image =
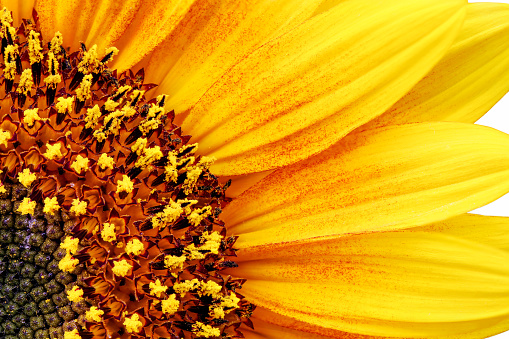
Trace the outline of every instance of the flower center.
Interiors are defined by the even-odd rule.
[[[106,66],[119,51],[109,47],[101,55],[96,45],[71,53],[63,47],[63,37],[58,31],[44,49],[37,21],[24,20],[19,28],[12,27],[12,15],[5,7],[0,14],[0,31],[4,81],[0,130],[0,211],[3,215],[0,232],[0,296],[6,305],[0,313],[0,336],[8,338],[91,338],[108,336],[162,338],[237,337],[242,323],[252,326],[249,318],[254,307],[236,292],[245,281],[221,275],[221,270],[237,266],[228,257],[234,256],[235,237],[227,237],[225,225],[217,218],[226,202],[225,189],[208,170],[214,159],[196,155],[198,144],[188,144],[189,138],[173,123],[174,113],[165,109],[165,95],[149,100],[146,95],[155,85],[145,84],[143,69],[135,74],[129,70],[119,74]]]

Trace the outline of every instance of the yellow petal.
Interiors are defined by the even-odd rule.
[[[13,24],[17,26],[21,24],[23,18],[32,18],[32,11],[34,6],[35,0],[4,0],[0,2],[2,7],[6,7],[12,12],[14,21]]]
[[[242,294],[255,304],[287,317],[315,325],[318,332],[320,327],[361,334],[394,337],[447,337],[476,330],[492,325],[503,317],[509,317],[509,256],[506,252],[473,242],[446,235],[422,232],[388,232],[342,237],[326,240],[312,240],[245,249],[239,252],[239,267],[234,273],[248,279],[242,290]]]
[[[423,225],[442,220],[464,213],[493,201],[509,191],[509,135],[487,127],[458,123],[434,122],[386,127],[350,135],[327,151],[305,161],[277,170],[230,203],[224,210],[222,218],[229,226],[230,232],[242,235],[236,245],[242,247],[266,243],[274,243],[337,234],[392,230]]]
[[[115,1],[109,0],[104,1],[94,0],[90,1],[72,0],[61,1],[55,0],[38,0],[36,6],[40,19],[43,36],[47,39],[51,39],[55,31],[60,31],[63,35],[65,46],[70,46],[74,49],[78,48],[81,40],[88,46],[98,44],[100,54],[106,47],[115,46],[122,50],[115,62],[116,68],[124,69],[132,66],[153,50],[158,44],[172,32],[188,11],[193,1],[184,1],[172,2],[153,0],[142,1],[138,0]]]
[[[318,0],[272,0],[242,1],[235,0],[221,1],[209,0],[200,2],[201,6],[194,6],[176,32],[163,41],[155,50],[148,61],[146,69],[147,81],[159,84],[156,93],[168,93],[167,105],[180,114],[198,101],[205,91],[227,70],[262,44],[290,30],[311,16],[319,4]]]
[[[426,231],[447,234],[481,243],[507,251],[509,250],[509,217],[503,217],[489,216],[470,214],[464,214],[442,221],[423,226],[410,229],[407,231]]]
[[[373,121],[367,124],[366,129],[384,125],[426,121],[445,121],[474,122],[484,115],[499,99],[509,91],[509,5],[497,3],[476,3],[467,5],[467,16],[463,27],[454,44],[445,56],[426,77],[421,80],[412,90],[385,113]]]
[[[308,157],[325,149],[356,127],[381,114],[410,89],[441,57],[449,47],[463,21],[464,11],[463,0],[403,1],[396,0],[377,2],[366,0],[352,0],[342,2],[328,11],[315,16],[286,34],[267,43],[232,68],[217,81],[190,111],[183,124],[183,130],[190,134],[201,146],[200,151],[218,158],[212,168],[218,175],[236,175],[273,169]]]

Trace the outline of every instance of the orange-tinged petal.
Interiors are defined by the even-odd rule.
[[[222,218],[229,226],[230,232],[242,235],[236,245],[242,247],[339,234],[399,229],[424,225],[464,213],[497,199],[509,190],[509,136],[491,128],[469,124],[440,122],[433,122],[386,127],[350,135],[332,148],[308,160],[277,170],[230,203],[224,210]]]
[[[509,5],[497,3],[476,3],[467,5],[467,15],[464,25],[453,46],[439,63],[406,95],[402,98],[385,113],[361,129],[367,129],[385,125],[425,121],[445,121],[474,122],[484,115],[499,99],[509,91]]]
[[[394,337],[447,337],[474,331],[492,325],[509,315],[509,253],[494,248],[448,235],[423,232],[384,232],[343,237],[325,240],[314,239],[305,241],[249,248],[239,252],[239,267],[234,273],[248,279],[241,291],[251,302],[284,316],[314,325],[318,332],[320,327],[361,334]]]
[[[21,24],[23,18],[31,18],[35,0],[5,0],[1,1],[2,8],[7,7],[13,14],[13,20],[14,20],[13,24],[17,26]]]
[[[509,250],[509,217],[488,216],[472,214],[463,214],[452,218],[420,227],[410,229],[407,231],[422,231],[435,232],[447,234],[481,243],[507,251]]]
[[[36,6],[40,18],[42,32],[45,39],[51,39],[55,31],[60,31],[64,37],[64,44],[74,49],[78,48],[81,40],[88,46],[98,44],[100,54],[106,47],[115,46],[123,52],[118,56],[115,66],[121,69],[129,68],[148,54],[165,38],[172,32],[186,14],[193,2],[192,0],[186,1],[171,2],[156,0],[101,1],[97,0],[88,1],[72,0],[67,1],[49,0],[38,0]]]
[[[196,103],[209,87],[227,70],[248,54],[264,43],[290,30],[311,16],[321,2],[317,0],[259,0],[251,2],[231,0],[225,1],[207,0],[198,2],[175,31],[157,47],[147,62],[147,81],[160,84],[156,92],[169,94],[167,105],[180,114]]]
[[[264,45],[233,67],[216,82],[190,111],[183,123],[183,130],[192,135],[194,140],[200,143],[200,151],[218,159],[212,168],[218,175],[236,175],[273,169],[306,158],[327,148],[353,129],[382,113],[410,89],[442,56],[449,47],[463,21],[465,5],[461,0],[444,0],[403,2],[395,0],[379,2],[364,0],[352,0],[342,2],[328,11],[315,16],[296,28]]]

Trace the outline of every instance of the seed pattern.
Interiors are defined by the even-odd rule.
[[[5,8],[0,14],[0,29],[3,77],[0,119],[0,190],[6,199],[5,215],[25,221],[26,236],[14,239],[15,232],[3,230],[6,241],[1,254],[6,267],[1,273],[4,280],[19,279],[25,266],[37,266],[36,258],[24,261],[17,271],[9,271],[17,259],[9,256],[9,245],[33,242],[33,250],[51,245],[58,257],[47,263],[55,273],[55,279],[45,283],[44,288],[61,297],[62,303],[39,300],[32,324],[37,328],[18,325],[9,335],[24,335],[25,327],[37,332],[49,326],[49,338],[238,338],[243,324],[252,327],[250,316],[254,308],[239,292],[244,280],[220,273],[237,265],[233,262],[235,237],[227,236],[225,225],[217,218],[227,201],[225,191],[230,184],[222,186],[208,168],[215,160],[196,154],[198,144],[188,144],[189,139],[173,121],[175,112],[166,110],[164,94],[152,99],[145,94],[156,86],[144,83],[143,68],[135,74],[130,70],[120,73],[106,66],[119,51],[110,47],[101,54],[96,45],[72,53],[64,48],[62,35],[57,32],[46,46],[38,26],[37,13],[33,12],[33,20],[24,20],[19,28],[12,27],[11,13]],[[60,217],[60,238],[51,238],[50,234],[56,231],[50,221]],[[13,304],[17,292],[2,291],[8,305]],[[44,226],[32,236],[31,225],[42,217]],[[27,192],[14,198],[13,187]],[[41,334],[27,332],[26,338],[39,338]],[[46,319],[44,315],[56,313],[60,319]],[[22,288],[20,279],[17,289]]]

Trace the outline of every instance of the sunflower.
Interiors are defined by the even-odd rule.
[[[467,4],[460,0],[254,1],[65,1],[12,1],[0,13],[1,62],[0,171],[0,338],[22,338],[348,338],[352,337],[481,338],[509,329],[509,245],[506,218],[465,214],[509,192],[509,135],[474,124],[509,88],[509,7],[502,4]]]

